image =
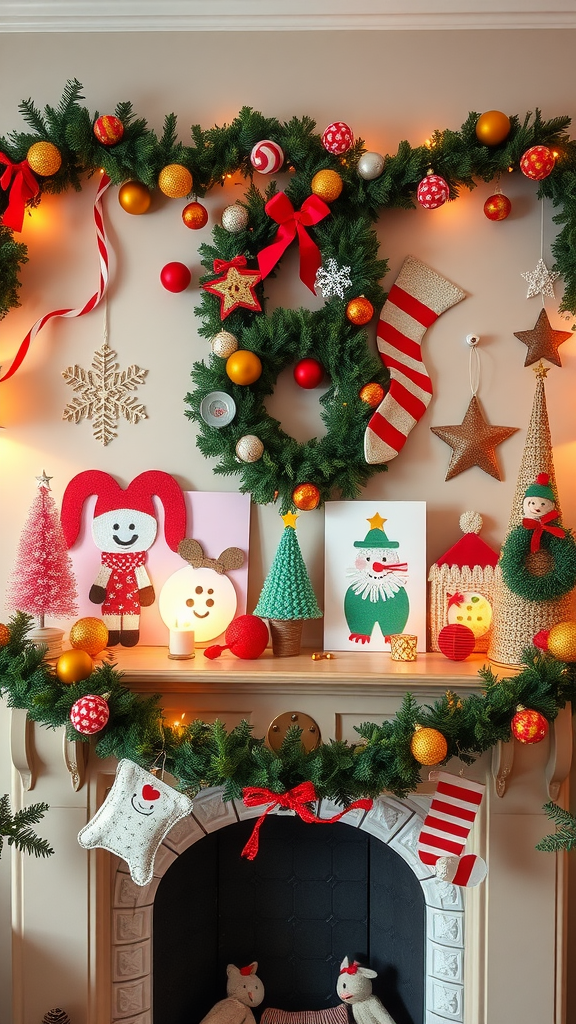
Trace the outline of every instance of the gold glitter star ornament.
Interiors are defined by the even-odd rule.
[[[217,296],[220,301],[220,316],[222,321],[231,313],[238,308],[244,308],[254,312],[261,312],[261,306],[253,290],[262,278],[258,271],[245,269],[247,261],[245,257],[240,255],[230,261],[214,260],[213,268],[215,273],[221,273],[221,276],[202,285],[203,289]]]
[[[533,330],[514,332],[514,336],[526,345],[528,349],[524,365],[528,366],[543,358],[556,365],[561,367],[562,365],[559,353],[559,346],[573,336],[572,332],[552,329],[546,310],[542,308]]]
[[[495,426],[489,424],[485,418],[477,396],[473,394],[464,418],[461,424],[436,427],[430,427],[431,431],[439,437],[452,448],[452,455],[445,479],[446,481],[470,468],[477,466],[484,472],[501,482],[502,478],[496,457],[496,447],[519,429],[515,427]]]

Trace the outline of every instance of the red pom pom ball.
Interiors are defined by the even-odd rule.
[[[177,261],[166,264],[162,269],[160,275],[161,282],[165,289],[174,293],[180,292],[186,289],[190,283],[191,279],[191,273],[188,267],[182,263]]]
[[[473,652],[476,640],[473,631],[468,627],[462,624],[455,623],[446,626],[441,629],[438,638],[438,645],[441,651],[448,659],[456,661],[464,660]]]
[[[238,617],[231,622],[225,633],[226,646],[214,645],[205,650],[204,655],[211,660],[215,659],[228,649],[239,658],[246,660],[256,659],[262,654],[268,644],[268,628],[262,619],[254,615],[247,614]]]
[[[294,368],[294,379],[301,388],[306,389],[312,389],[317,387],[322,382],[324,375],[324,368],[320,362],[312,357],[301,359]]]

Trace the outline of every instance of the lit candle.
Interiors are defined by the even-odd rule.
[[[174,626],[169,628],[169,651],[168,658],[175,660],[183,660],[195,657],[194,647],[195,637],[194,631],[188,622],[180,625],[176,618]]]

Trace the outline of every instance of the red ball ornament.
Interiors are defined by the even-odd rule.
[[[175,293],[183,291],[189,286],[191,279],[191,273],[188,267],[182,263],[176,261],[166,264],[162,269],[160,275],[161,282],[165,289],[171,292]]]
[[[182,218],[185,225],[191,229],[200,229],[204,227],[208,221],[208,212],[204,206],[198,202],[194,201],[186,205],[182,212]]]
[[[312,389],[318,387],[324,378],[324,368],[320,362],[312,357],[308,357],[301,360],[297,363],[293,371],[295,380],[300,387],[304,389]]]
[[[211,660],[219,657],[225,650],[229,650],[238,657],[244,660],[250,660],[258,658],[264,651],[268,643],[268,628],[262,619],[257,616],[247,614],[238,617],[232,621],[226,630],[225,634],[226,646],[214,645],[205,649],[204,656]]]
[[[348,151],[354,143],[354,136],[352,131],[346,123],[342,122],[334,122],[327,127],[323,133],[322,138],[322,144],[327,151],[335,155],[341,155]]]
[[[555,158],[553,153],[547,146],[537,145],[528,149],[521,158],[520,163],[520,168],[523,174],[529,178],[538,181],[547,177],[555,167]]]
[[[95,136],[102,145],[108,146],[112,146],[121,141],[124,133],[124,126],[121,120],[115,116],[111,115],[101,115],[95,122],[93,128],[93,132]]]
[[[417,200],[420,205],[426,209],[430,210],[435,209],[443,205],[449,199],[449,187],[446,181],[439,175],[433,173],[429,173],[420,183],[417,190]]]
[[[438,645],[444,656],[453,661],[465,660],[473,651],[475,646],[476,640],[474,633],[470,628],[462,624],[455,623],[443,627],[438,636]]]
[[[495,193],[488,198],[484,204],[483,210],[486,217],[490,220],[496,222],[506,219],[510,214],[512,207],[510,200],[506,196],[501,193]]]
[[[537,711],[520,707],[512,719],[511,725],[512,733],[519,742],[526,744],[533,744],[541,742],[548,733],[548,723],[545,717]]]
[[[102,730],[108,721],[110,712],[107,702],[103,697],[96,695],[87,695],[75,701],[70,712],[70,720],[76,731],[84,735],[92,735]]]

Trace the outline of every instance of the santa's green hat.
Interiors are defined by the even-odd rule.
[[[549,483],[550,477],[548,473],[539,473],[535,482],[526,489],[524,496],[526,498],[535,496],[547,499],[555,504],[555,498],[551,487]]]
[[[372,528],[368,531],[363,541],[358,541],[354,542],[354,547],[365,548],[394,549],[399,547],[399,542],[395,541],[390,541],[386,535],[383,526],[386,520],[377,513],[373,517],[369,517],[368,520]]]

